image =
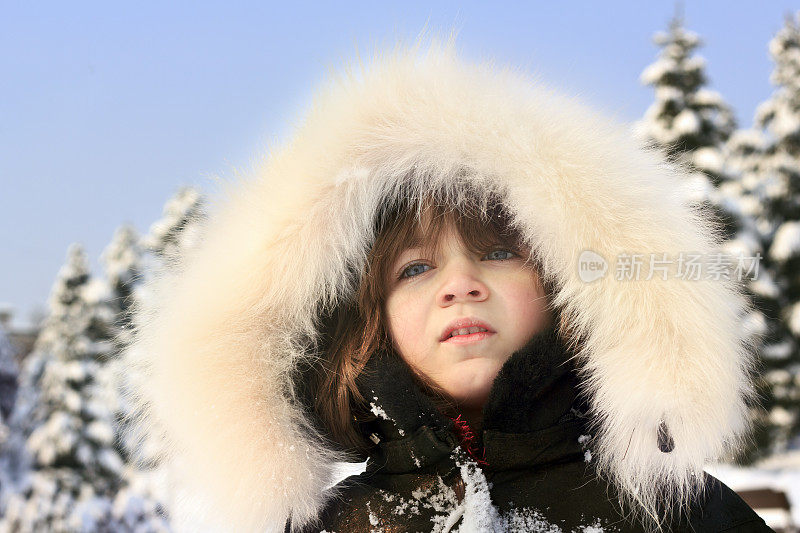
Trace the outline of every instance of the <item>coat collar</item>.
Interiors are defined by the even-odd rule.
[[[488,470],[504,470],[569,460],[583,453],[584,436],[587,432],[586,408],[577,391],[578,381],[570,358],[572,354],[560,339],[555,328],[549,328],[535,335],[526,345],[511,356],[498,373],[484,409],[484,421],[480,441],[485,450]],[[408,473],[423,469],[447,470],[452,468],[454,449],[461,444],[455,434],[452,420],[437,410],[433,403],[417,384],[408,366],[395,354],[382,352],[371,359],[359,381],[359,388],[369,403],[376,419],[363,425],[364,433],[376,435],[380,440],[370,454],[368,470],[389,474]]]

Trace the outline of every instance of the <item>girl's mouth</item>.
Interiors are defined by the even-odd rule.
[[[482,328],[464,328],[464,329],[454,331],[453,335],[441,342],[451,344],[468,344],[481,341],[495,334]],[[466,329],[470,330],[463,333],[459,333],[465,329]]]
[[[486,322],[476,317],[462,317],[452,321],[445,327],[440,336],[439,341],[457,344],[482,340],[495,332],[491,326]]]

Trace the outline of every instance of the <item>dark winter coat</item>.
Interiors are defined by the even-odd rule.
[[[298,532],[325,514],[325,524],[356,531],[373,508],[387,497],[409,498],[450,484],[458,501],[457,473],[466,476],[463,501],[482,504],[464,506],[464,525],[495,508],[524,526],[539,518],[566,530],[600,519],[605,525],[616,521],[614,506],[620,497],[639,515],[654,513],[666,498],[684,510],[709,486],[705,503],[696,504],[691,523],[718,529],[757,520],[728,490],[703,476],[708,462],[735,453],[748,433],[753,360],[741,319],[749,310],[736,279],[678,277],[676,258],[681,252],[699,254],[699,266],[711,264],[720,250],[712,220],[689,204],[686,171],[664,161],[663,155],[643,148],[629,128],[515,70],[461,59],[452,42],[427,46],[400,47],[344,70],[323,88],[289,142],[272,150],[248,176],[224,183],[198,227],[197,242],[149,280],[135,318],[136,336],[125,356],[148,447],[170,471],[172,522],[181,529],[247,532],[282,531],[289,517]],[[534,252],[556,305],[580,342],[574,363],[583,401],[572,414],[567,376],[538,377],[541,369],[519,355],[508,363],[492,393],[481,438],[488,465],[477,470],[452,453],[456,442],[444,421],[410,388],[393,390],[401,378],[386,379],[391,363],[374,374],[377,402],[398,425],[376,422],[380,438],[367,473],[338,492],[353,504],[335,507],[334,474],[346,454],[326,441],[297,393],[299,368],[327,356],[320,343],[321,316],[353,302],[383,207],[402,199],[420,199],[433,190],[456,209],[466,202],[465,189],[481,202],[500,198],[514,227]],[[396,516],[399,500],[383,505],[374,519],[406,528],[405,518],[428,525],[423,506]],[[632,280],[622,261],[639,253],[640,277]],[[665,256],[673,261],[647,278],[648,262]],[[491,488],[491,502],[479,487],[483,471]],[[530,509],[531,516],[510,515],[513,509]],[[446,514],[452,498],[438,502]],[[598,472],[609,486],[592,480]]]
[[[383,354],[370,362],[359,388],[381,416],[363,427],[365,434],[381,440],[370,453],[365,473],[346,479],[337,487],[339,494],[322,513],[321,523],[307,528],[306,532],[427,531],[570,531],[644,532],[642,524],[627,520],[614,490],[593,471],[591,433],[586,405],[577,392],[579,381],[569,352],[552,328],[539,334],[505,363],[493,386],[485,408],[482,438],[470,447],[461,424],[439,413],[413,380],[407,366],[398,358]],[[772,532],[758,515],[729,488],[706,473],[706,496],[677,511],[663,531],[686,532]],[[669,442],[662,442],[663,453],[669,453]],[[490,500],[484,499],[487,486]]]

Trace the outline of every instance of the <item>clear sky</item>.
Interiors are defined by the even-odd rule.
[[[653,100],[652,89],[639,85],[639,74],[658,54],[650,39],[655,31],[664,30],[677,7],[674,1],[452,2],[445,1],[361,2],[129,2],[36,2],[0,0],[0,302],[11,303],[22,322],[36,306],[43,306],[70,242],[82,242],[99,272],[97,259],[118,225],[129,221],[143,234],[160,215],[163,204],[183,183],[210,190],[212,178],[229,176],[238,168],[244,168],[268,143],[285,138],[328,68],[374,45],[417,36],[422,29],[458,30],[460,47],[469,58],[493,58],[535,72],[552,85],[606,109],[623,121],[638,120]],[[709,83],[734,107],[740,126],[750,127],[755,107],[772,93],[767,42],[782,25],[784,15],[798,8],[795,1],[684,0],[682,9],[687,27],[705,40],[699,53],[706,58]]]

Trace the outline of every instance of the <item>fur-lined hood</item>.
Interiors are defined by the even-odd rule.
[[[352,295],[372,243],[376,213],[384,202],[403,191],[444,190],[456,204],[465,185],[500,196],[537,255],[547,277],[557,289],[552,299],[584,342],[579,357],[582,380],[597,428],[594,452],[597,467],[631,499],[649,507],[663,490],[684,499],[697,488],[698,475],[707,461],[737,448],[747,428],[746,398],[753,394],[749,381],[752,359],[738,320],[747,305],[733,281],[679,279],[672,264],[668,279],[618,280],[612,267],[619,254],[712,253],[718,249],[713,226],[683,201],[684,172],[641,147],[627,127],[511,69],[462,61],[451,44],[401,47],[339,73],[322,89],[288,143],[271,151],[251,177],[229,184],[214,201],[211,215],[202,222],[201,242],[148,282],[151,303],[136,310],[136,339],[125,355],[131,374],[145,372],[136,390],[142,426],[162,441],[162,460],[171,464],[177,497],[177,521],[200,520],[215,529],[235,531],[280,530],[290,514],[296,527],[310,521],[324,504],[334,465],[344,457],[320,446],[316,433],[296,399],[291,377],[299,362],[312,355],[321,313]],[[608,261],[607,274],[591,282],[582,281],[578,265],[587,249]],[[675,446],[668,454],[659,449],[658,434],[663,422]]]

